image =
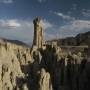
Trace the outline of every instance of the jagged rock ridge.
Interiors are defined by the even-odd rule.
[[[90,81],[89,79],[90,73],[90,59],[85,57],[82,53],[78,52],[77,54],[73,54],[69,53],[70,54],[62,53],[60,47],[56,46],[47,45],[46,49],[37,49],[33,51],[33,55],[31,52],[31,50],[29,47],[13,44],[9,42],[6,42],[2,40],[0,42],[0,90],[79,90],[83,90],[87,89],[88,90],[90,89],[89,85]]]
[[[30,57],[30,48],[23,46],[18,45],[10,43],[10,42],[4,40],[0,40],[0,90],[19,90],[17,89],[21,86],[18,84],[22,83],[22,79],[21,81],[20,79],[25,77],[25,74],[23,73],[24,69],[23,71],[21,67],[23,65],[29,64],[27,63],[32,61],[29,60],[31,60]]]

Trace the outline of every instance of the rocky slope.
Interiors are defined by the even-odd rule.
[[[22,82],[22,78],[26,77],[25,76],[25,73],[23,71],[25,70],[22,70],[21,66],[23,65],[27,65],[29,61],[30,63],[31,61],[30,50],[31,49],[23,46],[21,46],[14,44],[11,43],[1,39],[0,42],[0,90],[13,90],[20,87],[20,85]]]
[[[46,48],[37,50],[39,49],[35,48],[36,47],[30,48],[25,45],[18,45],[1,39],[0,42],[0,90],[86,90],[90,90],[90,57],[85,57],[81,52],[75,53],[63,53],[60,47],[56,46],[47,45]]]
[[[88,46],[88,49],[85,48],[85,51],[86,53],[90,54],[90,31],[89,31],[85,33],[81,33],[77,35],[74,37],[68,37],[61,39],[57,39],[49,41],[47,41],[51,43],[52,42],[57,42],[58,45],[62,47],[66,52],[68,48],[68,45],[70,49],[70,46]],[[71,48],[70,50],[73,52],[80,51],[78,50],[82,51],[84,48]],[[64,47],[65,46],[67,47]]]
[[[35,52],[35,56],[34,53],[31,58],[31,49],[25,45],[20,45],[16,44],[16,42],[11,43],[13,42],[11,40],[1,39],[0,42],[0,90],[52,90],[52,86],[51,81],[50,73],[45,70],[45,68],[39,68],[41,67],[40,63],[41,57],[40,51],[36,50]]]
[[[90,30],[89,32],[83,33],[81,33],[74,37],[68,37],[63,39],[57,40],[56,40],[58,43],[58,45],[89,45],[90,47]]]
[[[90,47],[90,31],[85,33],[79,34],[75,37],[77,41],[77,45],[89,45]]]

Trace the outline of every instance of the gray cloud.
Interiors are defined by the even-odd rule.
[[[90,9],[86,10],[87,9],[82,9],[82,15],[86,17],[90,17]]]
[[[0,4],[1,3],[9,4],[14,2],[14,0],[0,0]]]
[[[74,10],[77,10],[77,4],[72,4],[72,8],[70,9]]]
[[[12,29],[15,28],[20,27],[22,25],[17,21],[19,20],[6,20],[0,19],[0,28]]]
[[[72,36],[82,32],[87,32],[85,31],[90,30],[90,21],[88,20],[75,20],[70,23],[65,25],[64,25],[59,28],[59,33],[63,35],[60,36],[65,37]]]
[[[90,29],[90,21],[86,20],[74,20],[76,21],[72,21],[71,24],[65,25],[61,27],[61,29],[65,30],[69,29],[67,30],[74,31],[79,31],[85,29]]]
[[[52,13],[60,17],[65,20],[75,20],[75,18],[68,15],[66,15],[60,12],[55,12],[49,11]]]
[[[40,3],[42,3],[46,1],[47,0],[36,0]]]
[[[44,30],[49,29],[47,28],[52,28],[54,25],[46,20],[44,19],[45,20],[41,20],[41,23]]]

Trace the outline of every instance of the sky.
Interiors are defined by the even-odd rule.
[[[45,40],[57,39],[58,38],[63,38],[77,35],[79,33],[83,33],[89,31],[90,31],[90,0],[0,0],[0,36],[1,38],[5,38],[15,40],[19,40],[29,44],[32,43],[33,39],[33,34],[34,30],[33,23],[34,18],[37,16],[41,17],[42,21],[43,30],[44,32],[44,36]]]

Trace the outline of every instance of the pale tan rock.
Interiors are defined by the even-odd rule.
[[[24,84],[22,89],[25,90],[29,90],[26,84]]]
[[[47,73],[43,67],[41,70],[41,75],[39,83],[40,87],[39,90],[52,90],[52,85],[50,75],[48,72]]]
[[[25,65],[29,63],[27,62],[31,62],[30,50],[31,49],[23,46],[20,46],[15,44],[9,43],[2,40],[0,42],[0,90],[12,90],[16,87],[17,83],[17,78],[21,78],[25,76],[26,75],[22,72],[21,67],[21,65]],[[17,57],[17,55],[18,53],[20,58]],[[23,63],[21,63],[21,62],[23,58]],[[25,57],[22,56],[25,55]],[[19,50],[20,52],[17,51]]]
[[[39,48],[43,48],[42,47],[44,43],[43,36],[43,32],[41,24],[41,19],[38,17],[36,17],[33,22],[34,24],[34,36],[33,45],[35,45]]]

